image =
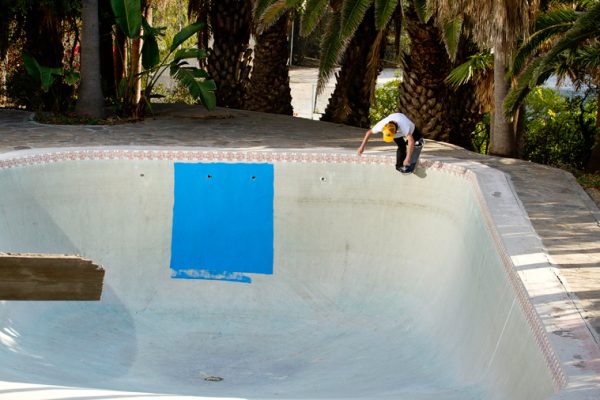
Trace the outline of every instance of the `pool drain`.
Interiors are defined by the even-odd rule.
[[[205,377],[204,380],[210,382],[218,382],[223,380],[223,378],[218,376],[207,376],[209,377]]]

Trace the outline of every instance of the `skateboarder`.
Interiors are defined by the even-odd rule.
[[[383,138],[385,142],[390,142],[394,141],[398,146],[396,158],[396,169],[402,173],[407,174],[413,172],[420,155],[420,153],[425,142],[420,131],[410,119],[401,113],[395,113],[389,115],[380,121],[367,131],[361,144],[358,150],[358,156],[362,154],[371,135],[375,133],[383,133]]]

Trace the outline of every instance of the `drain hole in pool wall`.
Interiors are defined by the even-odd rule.
[[[208,376],[204,378],[205,381],[212,382],[219,382],[223,380],[223,378],[222,377],[214,376]]]

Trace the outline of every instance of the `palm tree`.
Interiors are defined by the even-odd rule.
[[[381,70],[381,61],[385,44],[386,29],[378,30],[375,23],[373,6],[371,6],[357,28],[343,56],[340,70],[337,76],[337,83],[321,120],[366,128],[370,127],[369,111],[375,88],[377,77]]]
[[[407,29],[412,42],[411,53],[405,59],[404,73],[405,78],[402,84],[400,101],[402,110],[419,124],[427,137],[450,141],[471,148],[469,134],[479,119],[480,112],[470,87],[464,87],[456,91],[450,90],[444,80],[452,65],[448,58],[439,29],[433,22],[421,22],[431,19],[424,16],[425,1],[412,0],[407,12],[402,13],[402,2],[397,0],[342,0],[338,1],[308,0],[303,16],[301,34],[308,35],[322,18],[327,15],[327,28],[322,40],[318,89],[322,89],[340,61],[342,65],[337,80],[337,84],[323,119],[362,126],[368,125],[368,109],[379,68],[379,58],[386,27],[395,13],[404,20],[406,25],[412,24],[413,29]],[[278,1],[264,11],[263,19],[268,21],[277,17],[292,1],[282,2]],[[471,50],[468,43],[463,41],[454,45],[452,52],[461,60]]]
[[[216,96],[218,105],[223,107],[242,108],[249,82],[251,56],[252,52],[249,48],[252,22],[252,0],[189,0],[188,13],[192,20],[207,21],[207,29],[199,35],[199,47],[208,51],[207,69],[210,76],[215,82],[217,86]],[[210,35],[213,39],[213,47],[208,49],[208,39]]]
[[[410,54],[405,57],[403,64],[403,78],[400,88],[400,109],[412,119],[421,129],[427,138],[451,142],[471,150],[472,146],[470,135],[483,112],[480,101],[475,94],[475,84],[471,82],[459,87],[455,87],[446,82],[446,77],[454,67],[477,50],[469,41],[456,39],[452,30],[442,31],[439,27],[439,21],[426,11],[426,7],[416,2],[404,11],[404,24],[411,43]],[[455,57],[454,61],[450,58],[451,54]]]
[[[598,103],[600,108],[600,49],[600,27],[597,22],[600,18],[600,2],[591,3],[587,1],[581,1],[582,11],[578,11],[565,7],[561,7],[551,10],[539,18],[536,24],[536,30],[529,40],[523,43],[517,55],[513,73],[520,73],[518,84],[508,97],[505,104],[507,113],[512,113],[523,102],[526,95],[532,87],[543,84],[551,75],[556,75],[560,79],[568,75],[577,84],[589,77],[596,88]],[[600,109],[596,117],[597,132],[596,137],[596,143],[586,167],[590,171],[600,171]],[[527,58],[533,59],[526,65]]]
[[[368,112],[379,68],[380,55],[383,44],[383,30],[389,21],[398,3],[398,0],[385,0],[381,1],[367,0],[307,0],[301,22],[301,34],[305,36],[310,34],[324,16],[328,16],[326,34],[322,37],[319,73],[316,92],[320,93],[340,61],[343,61],[337,84],[324,116],[324,120],[360,126],[368,126]],[[259,26],[267,26],[275,21],[286,12],[299,6],[303,0],[268,1],[259,14]]]
[[[505,77],[507,66],[516,46],[517,41],[529,32],[531,16],[537,12],[537,3],[524,0],[511,0],[500,5],[496,0],[467,0],[456,2],[441,0],[433,0],[439,16],[442,21],[450,21],[459,17],[467,21],[472,36],[477,44],[484,48],[492,48],[494,53],[494,106],[492,135],[489,152],[496,155],[505,156],[511,156],[515,155],[516,145],[515,136],[509,121],[505,116],[502,104],[509,88],[509,84]]]
[[[255,27],[254,36],[256,40],[253,65],[245,100],[244,108],[249,110],[256,111],[289,115],[293,114],[288,62],[290,45],[288,38],[293,12],[289,10],[273,24],[262,31]],[[261,13],[260,4],[256,2],[255,13]]]
[[[81,69],[80,67],[81,80],[79,90],[79,94],[76,106],[76,112],[80,115],[86,115],[97,118],[101,118],[104,116],[103,99],[101,83],[100,64],[100,46],[99,29],[98,0],[82,0],[82,26],[81,49]]]

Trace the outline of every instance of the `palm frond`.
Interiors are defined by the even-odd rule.
[[[516,51],[510,71],[512,75],[517,75],[525,64],[528,58],[534,55],[544,43],[550,42],[566,32],[572,27],[577,17],[577,13],[570,9],[558,9],[550,12],[539,17],[536,23],[536,31],[530,36],[528,40],[519,47]]]
[[[445,81],[451,88],[455,89],[477,77],[477,76],[493,69],[493,64],[494,56],[489,51],[487,52],[478,53],[469,57],[469,59],[452,70],[446,78]]]
[[[341,14],[342,17],[341,22],[341,36],[344,38],[350,38],[354,33],[362,21],[367,11],[371,5],[372,0],[345,0],[343,4]]]
[[[317,94],[322,93],[324,87],[327,83],[336,65],[341,58],[348,44],[348,40],[343,40],[341,34],[341,21],[342,19],[340,13],[333,13],[329,18],[325,34],[323,35],[321,43],[321,53],[318,78],[317,87]]]
[[[431,6],[430,1],[426,0],[412,0],[415,10],[419,19],[423,23],[427,23],[432,16],[433,12]]]
[[[258,20],[260,19],[267,8],[273,4],[275,0],[256,0],[254,3],[253,10],[253,14],[255,19]]]
[[[566,24],[570,27],[577,20],[578,14],[576,11],[569,7],[562,7],[560,8],[554,9],[540,15],[535,22],[534,31],[540,31],[544,29]]]
[[[586,46],[578,50],[576,58],[578,63],[584,68],[592,70],[600,68],[600,45],[597,41],[594,46]]]
[[[288,11],[295,8],[302,3],[302,0],[273,0],[270,5],[268,5],[262,13],[262,14],[257,25],[257,29],[259,33],[263,31],[271,26],[278,21],[281,16]]]
[[[453,62],[455,61],[459,43],[460,39],[462,33],[463,21],[462,17],[458,16],[453,19],[446,21],[443,27],[443,33],[444,43],[446,47],[447,52]]]
[[[306,3],[305,11],[303,15],[302,15],[300,32],[302,36],[306,36],[310,35],[318,24],[325,13],[329,2],[328,0],[308,0]]]
[[[600,38],[600,24],[597,23],[600,19],[600,2],[597,3],[578,17],[572,28],[567,31],[564,35],[548,53],[542,60],[542,64],[548,67],[554,63],[556,58],[563,52],[570,49],[575,49],[581,46],[585,41],[596,38]]]
[[[375,0],[375,23],[376,29],[380,30],[386,27],[396,8],[401,0]]]
[[[542,66],[542,58],[537,58],[530,63],[523,71],[519,77],[516,86],[510,90],[505,99],[503,104],[505,113],[508,117],[513,116],[520,107],[531,90],[536,86],[544,82],[552,75],[553,69],[551,68],[547,68],[542,71],[540,69]]]

